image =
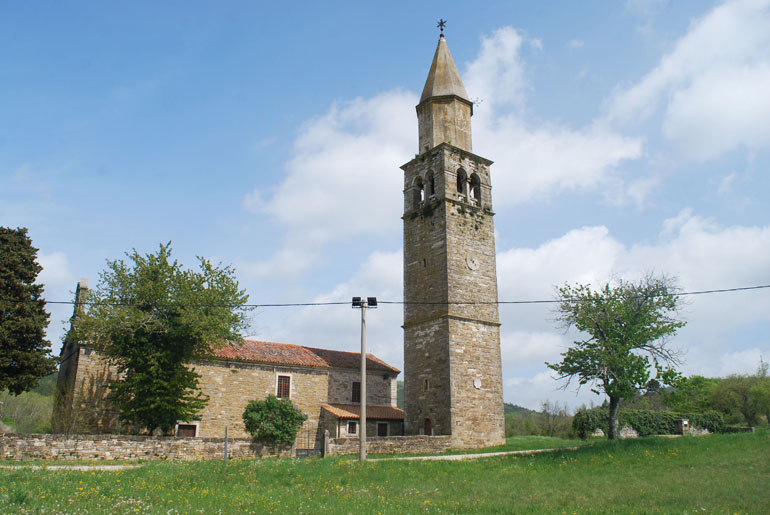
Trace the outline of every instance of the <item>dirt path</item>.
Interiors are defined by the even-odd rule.
[[[131,469],[141,467],[142,465],[137,464],[135,465],[0,465],[0,469],[20,470],[24,469],[35,470],[65,470],[88,471],[92,470],[107,471],[117,471]]]
[[[425,456],[403,457],[381,458],[370,459],[372,461],[431,460],[465,460],[508,455],[530,455],[544,453],[555,452],[565,450],[576,450],[581,447],[571,447],[529,450],[507,451],[484,453],[462,454],[450,455],[435,455]]]

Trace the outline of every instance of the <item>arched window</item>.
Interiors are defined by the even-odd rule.
[[[421,206],[425,199],[424,185],[421,177],[417,177],[414,182],[413,189],[413,208],[415,209]]]
[[[470,186],[471,200],[474,205],[481,205],[481,185],[480,180],[478,175],[474,173],[470,178]]]
[[[461,199],[464,199],[467,191],[467,174],[463,169],[459,169],[457,173],[457,191]]]
[[[435,194],[435,178],[433,174],[431,174],[429,180],[429,186],[428,191],[429,197],[433,197]]]

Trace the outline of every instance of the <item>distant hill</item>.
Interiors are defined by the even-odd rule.
[[[533,414],[538,412],[519,406],[509,403],[504,403],[504,414]]]
[[[504,414],[531,414],[536,412],[520,406],[508,403],[504,403]],[[397,381],[397,408],[404,409],[404,381]]]

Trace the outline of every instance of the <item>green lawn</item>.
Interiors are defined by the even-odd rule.
[[[583,513],[615,512],[630,513],[770,513],[770,434],[766,431],[753,434],[737,434],[669,439],[647,438],[615,442],[599,441],[575,450],[528,456],[505,456],[466,461],[413,462],[395,461],[359,463],[351,456],[308,461],[276,459],[189,463],[155,462],[124,472],[0,470],[0,513],[271,513],[404,513],[427,512],[474,513],[550,512]]]

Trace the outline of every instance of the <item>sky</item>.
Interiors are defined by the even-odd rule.
[[[698,1],[649,0],[561,2],[349,2],[39,1],[0,4],[0,220],[2,226],[27,227],[44,270],[39,276],[47,301],[69,301],[80,277],[94,285],[106,264],[130,251],[151,252],[170,240],[178,261],[193,268],[198,255],[233,267],[252,304],[349,301],[352,296],[375,296],[382,301],[402,301],[402,166],[417,153],[416,106],[438,41],[437,19],[447,19],[446,38],[474,107],[473,152],[491,160],[500,301],[551,300],[558,285],[636,280],[650,273],[674,277],[683,292],[770,285],[770,0]],[[669,343],[684,354],[683,373],[716,376],[751,373],[770,356],[770,288],[685,297],[681,315],[688,323]],[[546,400],[574,407],[602,403],[603,397],[557,382],[544,362],[555,362],[578,336],[557,325],[553,304],[500,305],[504,401],[535,409]],[[351,351],[360,350],[360,312],[345,306],[261,307],[254,311],[248,336],[258,339]],[[403,370],[403,306],[386,303],[367,315],[368,350]],[[48,335],[57,356],[72,306],[52,304]]]

